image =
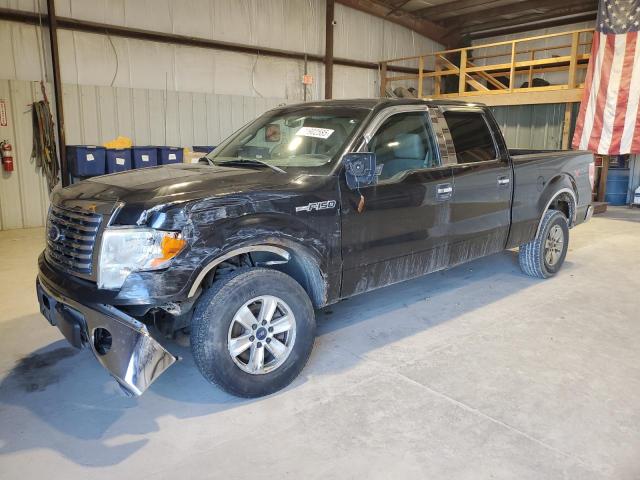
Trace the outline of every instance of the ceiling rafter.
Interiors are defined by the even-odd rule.
[[[541,0],[534,2],[527,2],[510,5],[508,9],[501,7],[496,7],[484,10],[481,14],[477,13],[458,16],[444,23],[449,28],[466,27],[476,25],[482,26],[489,19],[499,20],[503,19],[512,21],[517,20],[522,23],[519,17],[523,14],[544,16],[560,9],[584,7],[580,14],[584,11],[591,11],[597,9],[597,0],[564,0],[561,4],[556,0]]]
[[[595,21],[598,12],[590,12],[585,14],[581,14],[573,16],[547,20],[537,23],[530,22],[529,23],[507,26],[500,29],[496,29],[488,31],[480,31],[470,34],[471,39],[480,39],[488,37],[525,32],[542,28],[548,28],[576,23]]]
[[[443,45],[450,46],[452,39],[447,37],[447,32],[446,28],[429,20],[401,10],[402,6],[398,6],[400,2],[393,3],[389,1],[385,2],[380,0],[336,0],[336,2],[346,6],[378,17],[403,26]]]
[[[488,8],[514,4],[519,2],[534,3],[529,0],[456,0],[450,2],[420,9],[413,12],[416,15],[424,18],[428,18],[433,21],[437,21],[456,16],[481,11]]]
[[[477,32],[481,32],[508,27],[514,27],[523,24],[536,22],[546,20],[553,20],[580,14],[594,13],[594,19],[597,8],[597,4],[592,5],[590,2],[567,6],[563,6],[545,13],[519,14],[512,18],[499,18],[493,21],[485,22],[469,25],[458,26],[454,29],[462,34],[469,34]],[[576,20],[571,20],[566,23],[572,23]],[[536,29],[541,27],[532,27]]]

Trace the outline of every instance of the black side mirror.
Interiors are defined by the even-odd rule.
[[[345,167],[347,184],[350,189],[355,190],[362,187],[373,185],[377,182],[376,167],[376,157],[375,153],[364,152],[360,153],[348,153],[344,155],[343,160]]]

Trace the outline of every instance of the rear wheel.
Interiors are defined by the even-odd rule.
[[[219,280],[198,300],[192,322],[191,343],[194,359],[203,376],[230,393],[242,397],[259,397],[282,389],[295,379],[306,363],[312,349],[315,335],[315,321],[313,308],[307,294],[295,280],[281,272],[260,268],[239,269]]]
[[[534,240],[519,247],[519,261],[522,271],[528,275],[540,278],[547,278],[556,274],[564,262],[568,248],[569,234],[568,221],[564,214],[556,210],[548,210],[544,216],[538,233]]]

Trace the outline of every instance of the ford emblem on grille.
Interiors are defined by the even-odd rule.
[[[48,232],[48,236],[50,240],[54,242],[60,239],[61,235],[60,231],[58,227],[54,225],[53,225],[49,228]]]

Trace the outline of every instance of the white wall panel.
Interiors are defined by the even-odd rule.
[[[377,97],[379,93],[379,80],[377,71],[336,65],[334,68],[334,78],[333,93],[335,98],[356,98]]]
[[[335,16],[337,24],[335,28],[334,49],[334,56],[376,62],[382,60],[431,53],[443,49],[442,45],[401,26],[353,9],[337,4],[335,8]]]
[[[67,84],[63,91],[63,107],[65,118],[65,135],[67,144],[72,145],[83,144],[84,140],[80,113],[81,109],[77,85]]]
[[[81,85],[79,89],[80,99],[80,108],[81,106],[80,117],[81,125],[84,139],[97,139],[101,137],[101,118],[99,114],[99,105],[96,91],[98,87],[83,85]]]
[[[191,145],[195,145],[195,139],[206,142],[208,139],[206,115],[207,117],[207,106],[206,95],[201,93],[194,93],[192,96],[192,111],[193,131],[194,141]],[[250,117],[255,119],[255,115]]]
[[[134,125],[133,121],[134,117],[133,112],[133,90],[127,88],[119,87],[115,89],[116,103],[115,101],[117,125],[117,135],[126,136],[132,138],[134,137]],[[67,110],[65,105],[65,117],[68,115]],[[102,143],[98,140],[93,142],[96,143]],[[106,142],[112,138],[106,138]]]
[[[2,65],[2,74],[3,78],[18,78],[16,72],[16,68],[14,60],[14,52],[12,44],[13,32],[13,27],[18,25],[14,23],[4,22],[0,24],[0,44],[3,48],[0,48],[0,65]]]
[[[322,54],[324,47],[324,0],[101,0],[56,0],[57,15],[91,21],[173,33],[273,48],[294,49],[309,53]],[[34,0],[0,0],[0,6],[34,11]]]
[[[165,135],[165,92],[157,90],[149,90],[149,126],[150,130],[149,137],[150,138],[149,143],[152,145],[168,145]]]
[[[148,90],[135,89],[132,91],[133,105],[133,123],[134,129],[133,138],[136,145],[150,145],[150,139],[149,109],[148,100]]]
[[[173,145],[177,146],[216,145],[238,128],[270,109],[285,103],[286,99],[223,95],[114,87],[64,84],[64,98],[67,144],[102,144],[118,135],[128,136],[138,145]],[[8,127],[0,127],[0,138],[8,140],[14,146],[16,170],[11,174],[3,173],[0,179],[0,229],[44,226],[48,202],[46,182],[30,158],[32,143],[32,121],[30,104],[41,98],[39,82],[0,80],[0,99],[6,100],[8,108]],[[52,93],[47,85],[49,98]]]
[[[97,93],[98,113],[101,120],[101,129],[100,133],[102,138],[115,138],[118,133],[118,127],[116,103],[116,94],[114,88],[101,86],[102,87],[97,87]]]
[[[30,104],[42,98],[39,84],[27,82],[0,80],[0,98],[7,103],[8,126],[0,128],[0,138],[8,140],[13,145],[14,161],[14,172],[8,173],[3,171],[0,180],[0,228],[5,229],[41,226],[43,224],[48,206],[48,197],[46,193],[45,181],[35,163],[31,158],[32,138],[32,120]],[[46,95],[51,96],[50,89]]]
[[[64,85],[64,104],[68,144],[102,144],[120,135],[130,137],[136,145],[163,145],[186,146],[216,144],[244,124],[277,105],[286,103],[286,99],[253,97],[249,96],[205,94],[197,92],[165,92],[160,90],[130,89],[119,87],[101,87]]]
[[[130,137],[137,145],[216,145],[238,128],[270,108],[304,100],[304,87],[300,84],[305,64],[300,61],[172,45],[79,32],[59,30],[59,41],[67,144],[101,144],[120,135]],[[56,0],[57,15],[103,23],[112,24],[320,55],[324,53],[324,0]],[[17,150],[16,173],[0,177],[0,229],[43,225],[48,198],[44,181],[29,158],[32,144],[29,105],[39,94],[38,81],[42,80],[41,56],[42,40],[37,26],[0,21],[0,97],[10,102],[10,126],[0,129],[0,138],[8,138]],[[435,51],[441,46],[404,28],[358,11],[336,5],[335,56],[371,61]],[[338,98],[378,96],[378,73],[373,71],[335,65],[333,93]],[[315,82],[307,89],[307,100],[322,99],[324,90],[324,69],[322,63],[310,62],[307,67]],[[33,11],[44,10],[44,0],[0,0],[0,7]]]
[[[0,7],[33,12],[38,12],[38,4],[37,0],[0,0]],[[46,11],[46,4],[43,5]]]
[[[11,23],[11,40],[10,45],[14,52],[21,52],[21,55],[14,55],[13,61],[16,78],[31,79],[40,79],[42,72],[40,64],[40,58],[38,54],[38,37],[35,26]]]

